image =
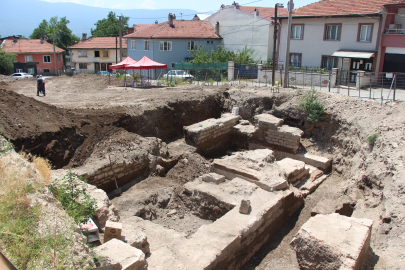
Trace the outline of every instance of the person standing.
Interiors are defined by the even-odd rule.
[[[42,77],[42,75],[40,75],[41,80],[42,78],[43,86],[43,95],[45,96],[46,95],[45,92],[45,78]]]
[[[39,94],[41,91],[44,95],[45,97],[44,84],[42,76],[38,75],[37,78],[37,96],[39,96]]]

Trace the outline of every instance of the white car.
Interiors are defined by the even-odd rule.
[[[186,71],[182,70],[171,70],[166,74],[163,76],[166,78],[170,78],[172,77],[177,78],[188,79],[192,79],[195,77],[192,75],[187,73]]]
[[[15,73],[11,75],[11,77],[16,78],[33,78],[33,75],[26,73]]]

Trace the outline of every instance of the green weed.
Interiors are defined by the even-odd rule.
[[[308,120],[313,123],[315,123],[321,120],[325,111],[325,106],[323,102],[322,102],[318,99],[318,95],[315,89],[313,87],[312,90],[308,93],[302,98],[300,99],[299,104],[296,109],[302,110],[302,109],[307,112],[309,112]]]
[[[378,134],[376,133],[372,135],[367,138],[367,141],[370,147],[373,147],[374,146],[376,141],[378,137]]]

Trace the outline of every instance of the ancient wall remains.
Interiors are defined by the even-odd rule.
[[[281,124],[283,124],[283,119],[281,119],[269,114],[262,114],[254,116],[255,124],[258,129],[253,139],[265,144],[265,145],[275,149],[296,153],[299,147],[300,143],[300,139],[304,132],[300,129]]]
[[[228,114],[224,114],[218,119],[208,119],[204,121],[188,126],[184,127],[185,137],[186,141],[191,144],[197,147],[197,151],[203,155],[207,156],[211,156],[219,154],[229,149],[231,141],[230,139],[232,134],[232,127],[237,124],[241,117],[237,115]]]

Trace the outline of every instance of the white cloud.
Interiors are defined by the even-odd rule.
[[[152,0],[144,0],[144,2],[138,6],[138,8],[145,9],[156,9],[156,3]]]
[[[106,6],[104,1],[96,0],[92,6],[97,7],[106,7]]]

